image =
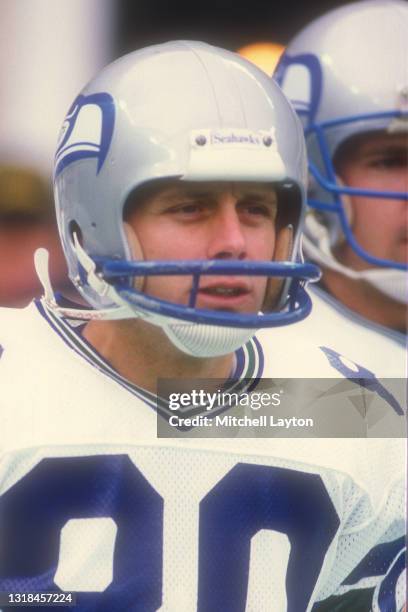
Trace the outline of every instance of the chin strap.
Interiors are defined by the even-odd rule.
[[[44,299],[50,306],[57,307],[57,301],[56,303],[54,292],[51,283],[49,275],[49,252],[44,248],[38,248],[34,254],[34,264],[37,275],[44,290]]]
[[[50,279],[49,272],[49,253],[45,248],[40,248],[35,251],[34,258],[34,263],[37,275],[44,290],[44,295],[43,299],[48,307],[59,315],[74,319],[91,320],[110,320],[128,318],[136,316],[135,312],[128,307],[125,302],[120,306],[99,310],[62,307],[57,303]],[[75,235],[74,240],[79,247],[77,252],[78,258],[87,273],[89,283],[95,291],[95,286],[104,291],[104,295],[108,295],[108,289],[102,285],[108,285],[104,280],[99,278],[95,271],[95,264],[91,258],[90,259],[80,246]],[[79,250],[83,252],[79,255]],[[121,299],[116,296],[116,300]],[[113,287],[108,286],[110,290]]]

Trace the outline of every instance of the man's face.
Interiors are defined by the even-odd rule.
[[[276,194],[272,187],[262,183],[221,183],[173,181],[132,207],[125,219],[139,240],[145,260],[167,260],[190,259],[209,260],[213,259],[250,261],[259,260],[272,261],[275,245],[275,222],[277,210]],[[267,281],[266,277],[222,276],[201,276],[196,306],[200,308],[226,310],[241,313],[254,313],[260,310],[264,300]],[[192,286],[192,276],[154,276],[145,278],[143,289],[145,294],[187,306]]]
[[[371,133],[352,141],[352,146],[348,146],[335,162],[337,174],[347,186],[374,190],[408,192],[408,134]],[[376,257],[400,263],[407,262],[408,246],[407,201],[370,197],[351,197],[352,218],[351,227],[356,240],[363,249]],[[370,266],[345,244],[339,248],[338,257],[355,269],[363,269]]]

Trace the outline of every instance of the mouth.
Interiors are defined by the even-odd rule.
[[[253,297],[252,292],[248,284],[241,282],[234,283],[228,282],[217,282],[205,286],[199,289],[197,296],[197,305],[206,308],[243,308],[246,306],[251,309]]]

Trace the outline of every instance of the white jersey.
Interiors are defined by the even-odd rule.
[[[405,464],[403,440],[373,439],[158,439],[156,430],[161,408],[153,395],[121,378],[71,326],[38,302],[22,311],[0,311],[0,591],[76,591],[78,612],[221,612],[309,612],[315,603],[331,597],[347,597],[353,590],[378,587],[404,544],[405,522]],[[298,338],[297,346],[277,344],[272,332],[263,332],[236,353],[235,378],[286,376],[307,355],[307,376],[345,377],[342,367],[348,364],[332,346],[319,347]]]

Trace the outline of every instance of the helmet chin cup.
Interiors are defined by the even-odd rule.
[[[241,329],[199,324],[171,324],[164,327],[163,330],[171,342],[181,351],[191,356],[199,358],[212,358],[230,354],[248,342],[256,333],[256,329]]]

